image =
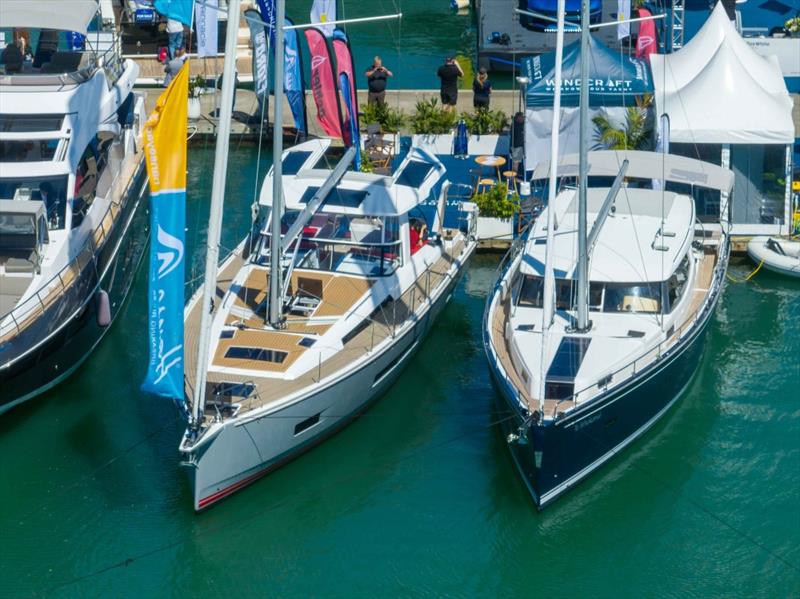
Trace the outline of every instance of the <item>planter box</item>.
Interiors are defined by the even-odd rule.
[[[510,143],[508,135],[470,135],[468,139],[468,154],[472,156],[479,155],[491,155],[508,156]],[[412,147],[418,147],[434,154],[451,155],[453,150],[454,134],[414,134],[412,138]]]
[[[513,218],[505,219],[479,216],[477,220],[477,235],[478,241],[494,240],[499,241],[513,241]]]

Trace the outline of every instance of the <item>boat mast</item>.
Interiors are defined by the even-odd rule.
[[[546,335],[553,321],[555,301],[555,277],[553,267],[553,246],[555,230],[555,201],[557,193],[557,168],[559,152],[559,142],[561,98],[565,8],[565,0],[558,0],[557,7],[557,23],[554,96],[550,154],[551,158],[548,186],[547,225],[543,299],[542,345],[541,349],[542,357],[540,361],[542,369],[540,378],[541,384],[539,396],[539,405],[540,411],[544,410],[546,367],[544,357],[546,349]]]
[[[577,321],[575,329],[580,332],[587,331],[589,327],[588,308],[588,257],[587,234],[588,150],[588,127],[589,87],[587,81],[589,66],[589,38],[590,34],[589,11],[589,0],[581,0],[581,46],[580,77],[581,81],[579,105],[579,148],[578,207],[578,250],[577,277]]]
[[[200,334],[192,411],[190,423],[191,430],[195,432],[201,427],[204,411],[208,358],[210,349],[212,316],[212,301],[216,291],[221,226],[228,161],[229,143],[233,107],[236,61],[236,51],[240,11],[240,0],[228,0],[228,10],[221,100],[212,185],[205,272],[203,287]]]
[[[282,193],[282,170],[283,134],[282,122],[284,94],[283,85],[284,76],[283,69],[276,66],[274,78],[274,112],[273,135],[273,180],[271,226],[268,316],[268,324],[275,328],[280,327],[283,318],[282,309],[282,299],[281,264],[282,260],[281,243],[281,223],[283,199]],[[275,36],[275,60],[277,66],[279,60],[283,61],[284,49],[285,0],[277,0],[276,5]]]

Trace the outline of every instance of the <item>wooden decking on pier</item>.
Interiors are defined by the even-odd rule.
[[[415,311],[427,301],[428,295],[434,296],[450,275],[449,270],[456,259],[464,259],[465,243],[459,242],[420,275],[412,286],[396,301],[388,303],[372,320],[372,324],[363,329],[330,357],[320,362],[317,366],[293,379],[274,377],[259,377],[256,371],[247,376],[223,374],[212,371],[208,372],[207,399],[207,412],[214,415],[214,399],[209,390],[218,382],[249,382],[255,384],[256,392],[247,400],[242,402],[240,413],[277,401],[314,384],[326,377],[345,368],[368,353],[381,342],[399,332]],[[200,323],[200,302],[196,302],[186,319],[185,328],[186,363],[185,374],[188,383],[194,383]],[[217,296],[221,298],[230,286],[232,279],[244,262],[237,256],[221,270],[218,277]],[[299,336],[286,332],[268,332],[297,340]],[[215,306],[222,302],[216,301]]]

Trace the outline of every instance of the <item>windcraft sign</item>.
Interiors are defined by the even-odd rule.
[[[580,43],[576,42],[565,47],[562,65],[562,106],[573,107],[578,105],[581,87],[587,84],[589,91],[589,100],[591,106],[622,106],[635,104],[635,96],[653,92],[649,68],[646,62],[629,56],[620,57],[617,53],[591,37],[590,47],[590,72],[583,77],[580,71]],[[523,69],[530,81],[526,93],[526,106],[531,107],[552,107],[555,88],[555,54],[551,53],[525,59],[523,63]]]

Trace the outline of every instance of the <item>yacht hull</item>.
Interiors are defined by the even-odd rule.
[[[511,386],[499,370],[491,352],[487,352],[494,385],[502,398],[503,407],[509,410],[513,416],[502,420],[501,425],[505,437],[520,435],[519,439],[508,441],[511,455],[539,510],[544,508],[595,471],[656,424],[680,398],[696,373],[703,351],[706,329],[720,292],[727,264],[727,254],[718,265],[710,300],[690,332],[660,359],[628,379],[624,384],[592,399],[579,409],[543,423],[531,423],[526,412],[522,411]]]
[[[315,446],[350,423],[393,384],[418,348],[437,317],[449,300],[475,247],[473,242],[456,274],[430,302],[413,325],[408,327],[393,343],[374,355],[370,361],[351,371],[334,376],[333,380],[323,381],[297,400],[273,410],[225,421],[209,439],[200,439],[191,451],[183,453],[193,489],[195,511],[201,511],[274,470]]]
[[[52,388],[67,378],[83,363],[100,341],[122,308],[146,249],[148,237],[148,218],[143,198],[146,179],[143,163],[129,188],[133,193],[123,201],[124,207],[116,227],[96,255],[98,268],[96,274],[90,263],[80,275],[81,279],[80,287],[86,291],[67,305],[61,304],[52,308],[58,312],[38,317],[44,322],[55,319],[62,324],[42,338],[38,337],[35,325],[28,327],[19,342],[29,344],[30,348],[18,358],[6,364],[0,364],[0,414]],[[101,289],[108,294],[111,321],[104,327],[99,322],[96,295]]]

